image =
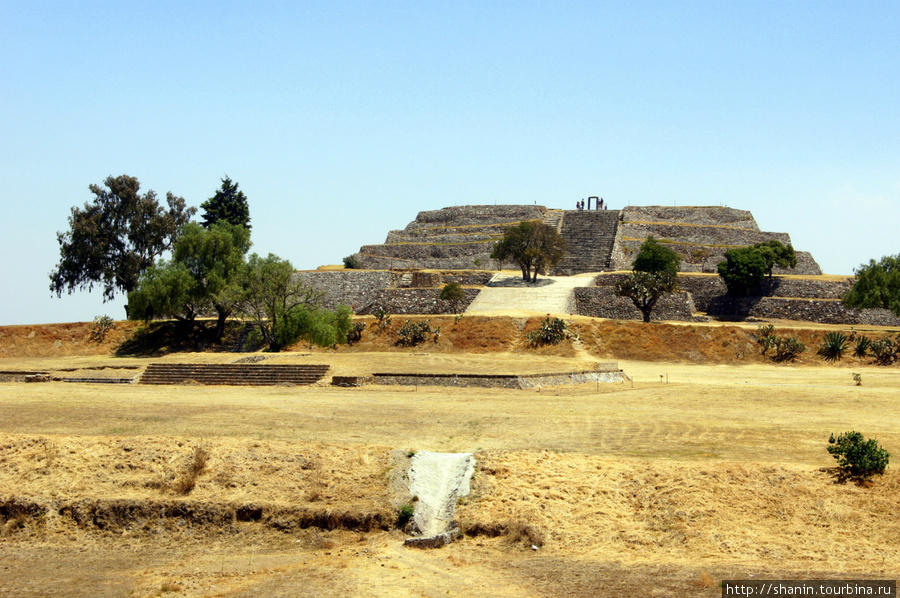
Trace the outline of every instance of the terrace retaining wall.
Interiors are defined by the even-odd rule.
[[[620,320],[643,320],[643,315],[629,298],[616,296],[614,287],[605,286],[575,288],[575,295],[576,313],[583,316],[598,317]],[[660,298],[652,313],[652,320],[693,321],[699,319],[695,314],[696,310],[690,293],[680,292],[666,295]]]
[[[383,385],[475,387],[484,388],[506,388],[523,389],[568,384],[624,382],[629,379],[614,363],[600,364],[597,370],[558,373],[507,375],[455,374],[375,373],[373,376],[376,384]]]
[[[379,301],[397,308],[390,313],[455,313],[451,306],[433,302],[443,285],[452,282],[467,286],[484,286],[495,273],[488,271],[475,270],[437,271],[407,270],[319,270],[298,272],[294,275],[316,290],[325,293],[324,306],[331,310],[340,305],[349,305],[357,313],[363,313]],[[467,306],[477,293],[477,289],[465,289],[467,298],[462,304]],[[421,307],[427,311],[413,311]]]
[[[682,292],[662,297],[653,312],[653,320],[691,321],[703,318],[693,313],[699,311],[720,320],[733,321],[748,319],[781,319],[831,324],[900,326],[900,319],[888,310],[846,308],[839,299],[853,285],[850,278],[832,281],[774,277],[765,279],[760,289],[761,295],[752,297],[733,297],[728,295],[726,286],[720,277],[679,275],[678,284]],[[625,274],[603,274],[596,277],[594,284],[599,286],[576,289],[577,313],[581,315],[624,320],[640,319],[641,315],[628,298],[615,297],[614,284]]]

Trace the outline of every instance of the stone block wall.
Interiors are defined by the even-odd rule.
[[[539,374],[509,374],[505,375],[481,374],[424,374],[402,373],[374,373],[373,377],[376,384],[383,385],[423,386],[441,386],[524,389],[567,384],[579,384],[603,382],[608,383],[624,382],[629,378],[619,369],[617,363],[601,363],[596,370]]]
[[[783,298],[824,299],[838,300],[852,285],[850,279],[832,281],[774,277],[765,279],[759,291],[759,296],[779,297]],[[678,276],[679,287],[683,290],[691,292],[696,306],[698,310],[708,312],[713,301],[727,294],[727,288],[720,276]]]
[[[576,313],[580,315],[620,320],[643,320],[643,315],[634,305],[630,299],[616,296],[614,287],[608,286],[601,287],[584,287],[575,289],[575,297]],[[690,293],[680,292],[667,295],[660,298],[652,313],[652,320],[691,321],[696,319],[694,314],[695,310]]]
[[[432,288],[407,288],[403,289],[383,289],[375,293],[370,304],[356,313],[367,315],[373,313],[379,307],[390,314],[403,315],[424,314],[433,315],[462,313],[479,293],[479,289],[465,289],[465,299],[459,302],[457,307],[451,302],[438,299],[440,289]]]
[[[726,296],[712,302],[708,314],[722,320],[740,320],[749,318],[760,319],[782,319],[813,322],[826,324],[900,326],[900,319],[887,310],[881,309],[863,309],[847,308],[838,300],[804,299],[772,297],[731,298]]]
[[[719,225],[759,231],[759,228],[751,212],[722,206],[681,207],[659,206],[629,206],[623,209],[625,220],[639,222],[665,222],[700,225]]]
[[[886,309],[856,309],[844,307],[839,297],[851,287],[851,279],[829,281],[794,278],[778,278],[766,279],[760,289],[761,296],[749,297],[733,297],[728,295],[723,281],[717,276],[680,275],[677,281],[682,292],[672,296],[661,298],[653,313],[653,319],[666,320],[686,320],[699,319],[696,310],[716,319],[728,321],[782,319],[830,324],[900,326],[900,319]],[[614,284],[623,274],[603,274],[595,278],[595,286],[576,290],[577,314],[614,319],[640,319],[640,313],[628,299],[615,297]]]
[[[401,230],[390,231],[384,244],[363,246],[355,256],[366,269],[415,268],[442,269],[468,269],[491,266],[490,254],[496,241],[502,236],[504,227],[523,220],[542,219],[549,212],[544,206],[512,205],[479,205],[475,206],[460,206],[420,212],[414,221]]]
[[[416,219],[407,226],[406,230],[439,226],[451,223],[455,226],[465,226],[503,222],[517,222],[523,220],[542,219],[547,211],[547,207],[534,205],[468,205],[448,207],[431,211],[422,211],[418,213]]]
[[[397,271],[377,270],[298,271],[295,275],[316,290],[325,293],[324,306],[330,310],[342,304],[349,305],[357,313],[368,313],[375,302],[391,313],[404,314],[432,314],[455,313],[451,305],[436,299],[443,285],[453,281],[465,286],[483,286],[492,278],[494,272],[473,270],[441,271],[402,270]],[[464,310],[478,293],[478,289],[465,289],[466,299],[461,305]]]
[[[667,244],[682,257],[682,272],[714,272],[728,249],[775,239],[787,244],[792,242],[788,233],[761,232],[750,211],[722,207],[684,207],[646,206],[624,208],[618,215],[618,226],[610,249],[604,245],[604,256],[594,256],[602,242],[600,234],[584,239],[580,237],[570,243],[569,253],[564,261],[587,261],[597,270],[628,270],[641,244],[651,235]],[[589,213],[552,211],[543,206],[513,205],[481,205],[453,207],[421,212],[404,229],[390,231],[384,244],[362,246],[354,256],[365,269],[423,268],[432,269],[467,269],[496,267],[490,255],[505,226],[524,220],[543,219],[552,222],[563,213],[573,218]],[[798,267],[783,273],[806,275],[821,275],[821,269],[808,252],[798,252]],[[565,264],[560,264],[557,271],[566,272]],[[561,221],[564,229],[566,221],[564,216]]]
[[[335,271],[306,271],[294,273],[296,277],[302,280],[316,290],[325,293],[324,306],[329,309],[333,309],[341,304],[348,305],[355,311],[362,309],[370,304],[378,291],[391,286],[392,272],[380,270],[337,270]]]
[[[488,239],[438,243],[426,241],[363,246],[355,256],[364,267],[370,269],[412,268],[431,269],[473,269],[481,267],[489,267],[495,263],[489,256],[500,235]]]
[[[723,254],[730,248],[750,245],[774,239],[788,245],[792,242],[788,233],[761,232],[750,211],[721,207],[682,207],[649,206],[645,207],[629,207],[622,210],[622,219],[617,232],[616,245],[611,256],[611,269],[629,270],[642,242],[652,235],[680,255],[682,260],[681,272],[716,272],[717,264],[725,259]],[[798,252],[798,267],[780,273],[804,275],[820,275],[822,271],[809,252]]]

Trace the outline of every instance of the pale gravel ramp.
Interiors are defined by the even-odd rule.
[[[412,458],[408,472],[409,490],[418,499],[415,506],[413,518],[423,537],[433,537],[450,531],[457,499],[469,493],[469,482],[474,472],[475,460],[471,453],[441,453],[426,451],[418,451]]]
[[[536,285],[529,285],[521,280],[521,276],[502,272],[495,275],[480,292],[466,310],[466,315],[481,314],[490,314],[496,312],[533,312],[539,314],[571,314],[575,312],[574,288],[591,286],[596,273],[571,276],[559,276],[539,277]]]

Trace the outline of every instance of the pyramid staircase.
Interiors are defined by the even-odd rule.
[[[561,222],[557,225],[560,233],[569,248],[578,248],[573,252],[568,252],[561,262],[551,271],[552,275],[571,275],[581,273],[610,270],[610,259],[615,241],[620,215],[619,210],[567,210],[562,213]]]
[[[257,386],[282,384],[305,385],[314,384],[323,378],[329,369],[329,365],[283,365],[233,364],[168,364],[156,363],[149,365],[140,379],[140,384],[183,384],[191,382],[206,385],[242,385]]]
[[[544,218],[543,221],[546,224],[554,228],[559,232],[560,230],[564,213],[564,210],[554,209],[556,210],[550,210]]]

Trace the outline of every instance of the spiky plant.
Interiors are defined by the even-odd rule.
[[[856,340],[854,351],[854,355],[857,357],[865,357],[872,343],[871,339],[865,336],[859,336]]]
[[[848,337],[843,332],[837,331],[831,331],[826,334],[824,341],[818,351],[827,361],[836,361],[841,359],[848,347],[849,341]]]

